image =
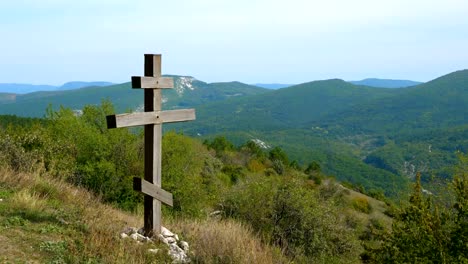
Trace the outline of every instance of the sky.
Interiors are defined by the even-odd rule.
[[[69,81],[108,81],[117,83],[128,82],[132,76],[142,76],[144,53],[162,54],[162,74],[189,75],[206,82],[240,81],[246,83],[283,83],[294,84],[317,80],[336,78],[347,80],[359,80],[368,77],[427,81],[454,71],[468,68],[468,1],[463,0],[236,0],[47,0],[0,0],[0,83],[26,83],[60,85]]]

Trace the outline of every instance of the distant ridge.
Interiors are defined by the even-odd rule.
[[[90,82],[74,81],[72,82],[67,82],[61,86],[45,85],[22,84],[20,83],[0,83],[0,93],[26,94],[28,93],[42,91],[49,91],[70,90],[77,89],[85,87],[98,86],[100,87],[114,84],[110,82],[104,82],[100,81],[94,82]]]
[[[10,83],[0,83],[0,91],[1,93],[24,94],[33,92],[38,91],[52,91],[57,89],[57,87],[56,86],[48,85],[36,85],[30,84]]]
[[[418,85],[423,83],[421,82],[414,81],[408,80],[402,80],[384,79],[372,78],[369,78],[358,81],[348,81],[351,83],[357,85],[362,85],[374,87],[385,88],[403,88]]]
[[[74,81],[72,82],[67,82],[57,89],[60,90],[66,90],[77,89],[85,87],[96,86],[102,87],[103,86],[109,86],[114,84],[115,83],[99,81],[95,82],[86,82],[78,81]]]
[[[255,86],[270,89],[277,89],[289,87],[294,85],[296,84],[283,84],[273,83],[269,84],[261,83],[252,84]]]

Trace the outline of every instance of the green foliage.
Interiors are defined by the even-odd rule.
[[[265,156],[265,153],[259,145],[252,140],[250,140],[242,146],[241,149],[246,149],[254,156],[258,158],[261,158]]]
[[[205,141],[205,146],[206,144],[209,149],[213,149],[215,150],[217,155],[220,156],[223,152],[227,151],[231,151],[235,149],[234,145],[230,142],[223,136],[216,136],[211,142]]]
[[[455,193],[456,199],[453,205],[453,207],[455,210],[454,222],[455,226],[452,230],[450,236],[452,243],[450,250],[450,255],[456,256],[457,261],[463,261],[468,262],[468,156],[460,156],[460,164],[458,168],[458,172],[453,181],[453,188]]]
[[[304,181],[289,176],[281,177],[250,177],[236,185],[227,195],[222,205],[226,216],[237,218],[247,222],[269,242],[281,247],[291,256],[305,256],[309,259],[328,262],[332,261],[331,256],[335,256],[335,261],[346,258],[346,263],[356,262],[358,258],[359,246],[353,232],[344,225],[337,209],[332,200],[322,200],[318,192],[308,188]]]
[[[162,148],[162,164],[163,188],[172,193],[174,197],[174,207],[170,209],[173,213],[194,216],[200,216],[204,214],[204,209],[211,206],[218,196],[218,192],[223,189],[223,180],[219,175],[219,164],[212,158],[207,150],[201,143],[182,135],[172,132],[164,134]]]
[[[134,208],[141,199],[132,191],[132,177],[142,175],[141,154],[136,151],[140,146],[136,136],[125,129],[107,130],[105,116],[113,113],[114,109],[110,102],[104,100],[100,106],[86,106],[81,116],[77,116],[69,109],[62,108],[56,112],[49,109],[47,117],[52,124],[48,127],[50,135],[54,137],[57,142],[61,142],[69,148],[66,159],[71,159],[73,164],[67,179],[78,184],[82,185],[100,195],[104,201],[118,204],[121,208],[130,209]]]
[[[381,234],[382,243],[379,247],[369,248],[363,256],[368,262],[383,263],[467,263],[467,243],[468,245],[466,208],[468,208],[467,191],[467,183],[468,179],[465,172],[467,161],[465,157],[461,157],[462,165],[462,172],[457,175],[453,182],[454,191],[456,199],[453,205],[454,211],[439,205],[430,197],[424,197],[422,192],[421,181],[419,172],[417,175],[413,191],[409,199],[409,204],[402,208],[396,215],[391,233],[385,233]]]
[[[352,204],[353,208],[361,212],[368,214],[370,213],[372,209],[367,198],[359,196],[360,197],[356,197],[352,200]]]
[[[279,161],[284,165],[288,165],[289,163],[289,159],[285,151],[279,147],[276,147],[269,151],[269,156],[270,160],[275,161]]]
[[[321,171],[321,167],[319,163],[315,161],[313,161],[307,165],[307,167],[304,172],[310,175],[314,173],[320,173]]]

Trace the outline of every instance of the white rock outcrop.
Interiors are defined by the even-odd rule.
[[[153,238],[157,239],[168,247],[168,255],[170,255],[173,260],[173,263],[188,263],[191,261],[188,255],[189,251],[189,244],[185,241],[180,241],[178,235],[173,233],[165,227],[161,227],[161,233]],[[126,227],[120,235],[122,239],[130,238],[134,240],[139,243],[153,243],[154,241],[150,238],[143,235],[143,228],[138,229],[133,227]],[[155,249],[149,249],[148,251],[152,253],[157,254],[160,249],[153,248]]]

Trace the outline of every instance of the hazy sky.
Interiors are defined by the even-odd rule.
[[[130,75],[143,75],[143,53],[161,53],[163,57],[163,74],[190,75],[207,82],[238,80],[247,83],[299,83],[313,80],[335,78],[355,80],[371,77],[427,81],[456,70],[468,68],[468,1],[464,0],[236,0],[165,0],[0,0],[0,83],[10,82],[58,85],[71,80],[125,82],[130,81]]]

